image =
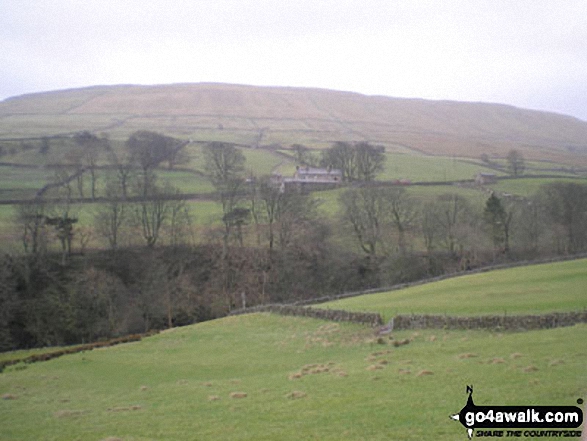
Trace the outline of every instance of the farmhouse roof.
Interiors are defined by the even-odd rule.
[[[307,174],[316,175],[342,175],[342,174],[341,170],[337,169],[316,168],[312,167],[301,167],[296,171],[300,174],[303,175]]]

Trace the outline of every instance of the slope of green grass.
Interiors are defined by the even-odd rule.
[[[583,185],[587,183],[587,179],[573,178],[524,178],[518,179],[502,180],[490,186],[495,191],[527,197],[531,196],[539,190],[541,186],[557,182],[572,183]]]
[[[461,315],[494,314],[515,314],[542,313],[553,311],[581,310],[587,307],[587,259],[528,266],[463,276],[434,283],[420,285],[400,290],[350,298],[318,305],[323,308],[378,312],[389,318],[396,314],[420,313]]]
[[[187,171],[179,170],[158,170],[157,173],[158,178],[161,183],[167,182],[185,194],[196,193],[210,193],[215,191],[214,187],[208,179],[201,175]]]
[[[253,174],[257,176],[270,175],[275,168],[280,165],[290,163],[287,159],[283,157],[266,150],[242,149],[242,153],[244,154],[246,159],[245,166],[246,169],[253,172]]]
[[[173,330],[138,342],[64,357],[27,366],[12,366],[0,375],[0,394],[13,398],[0,400],[0,433],[3,440],[103,440],[113,437],[127,441],[168,440],[290,440],[309,439],[332,440],[435,440],[464,438],[464,428],[447,417],[465,404],[464,385],[475,384],[476,402],[491,404],[572,404],[585,394],[587,351],[584,342],[587,326],[506,335],[483,332],[442,332],[398,333],[395,338],[412,338],[409,346],[376,345],[371,330],[357,325],[327,323],[317,320],[256,314],[229,318]],[[245,393],[245,398],[231,398],[234,392]]]
[[[139,342],[66,356],[48,362],[8,367],[0,379],[0,433],[2,440],[93,440],[120,439],[125,441],[215,439],[244,440],[304,439],[345,440],[447,440],[465,436],[463,427],[447,418],[465,404],[464,385],[474,383],[476,403],[504,405],[572,405],[586,394],[587,325],[548,330],[506,334],[477,331],[449,331],[395,332],[394,339],[411,339],[408,345],[377,344],[372,329],[357,325],[328,323],[319,320],[252,314],[207,322],[166,332]],[[579,308],[585,300],[586,260],[490,272],[380,295],[370,295],[329,304],[333,307],[394,313],[400,311],[470,313],[501,312],[501,304],[521,313]]]
[[[438,156],[434,157],[404,154],[393,154],[387,153],[385,165],[383,172],[378,175],[377,180],[386,180],[407,179],[413,182],[443,182],[468,179],[473,179],[477,173],[482,171],[495,173],[499,175],[503,174],[486,168],[480,165],[476,165],[454,158]]]

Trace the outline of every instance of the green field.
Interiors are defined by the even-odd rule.
[[[587,326],[506,334],[481,331],[446,331],[396,332],[393,337],[412,341],[407,345],[378,344],[370,327],[262,314],[226,318],[168,331],[138,342],[61,357],[47,362],[9,367],[0,376],[0,439],[5,440],[122,440],[126,441],[177,440],[291,440],[308,439],[331,440],[442,440],[467,439],[463,427],[447,418],[466,403],[465,385],[474,384],[476,404],[516,405],[572,405],[587,394]],[[531,286],[545,285],[544,292],[536,296],[540,311],[577,309],[585,299],[585,289],[576,288],[570,295],[560,296],[574,286],[585,286],[585,260],[485,274],[494,284],[513,279]],[[451,279],[452,289],[444,289],[441,283],[427,286],[431,293],[436,286],[441,295],[428,300],[428,310],[415,294],[403,298],[404,309],[420,312],[444,312],[452,291],[452,305],[464,303],[461,292],[471,287],[470,278]],[[489,284],[485,284],[486,296],[471,295],[466,308],[455,307],[454,312],[498,312]],[[510,304],[518,304],[518,312],[531,312],[537,309],[526,301],[528,293],[517,289],[509,292]],[[367,309],[385,312],[389,308],[374,295],[359,298]],[[547,273],[549,282],[534,280]]]
[[[523,178],[521,179],[516,179],[502,180],[497,183],[489,186],[494,190],[503,193],[508,193],[525,197],[531,196],[537,192],[541,186],[557,182],[584,184],[587,183],[587,179],[583,178]]]
[[[396,314],[423,313],[461,315],[496,314],[522,314],[580,310],[587,308],[587,259],[566,262],[535,265],[517,268],[492,271],[449,279],[435,283],[419,285],[405,289],[350,298],[318,305],[323,308],[340,309],[355,311],[373,311],[378,312],[389,318]]]
[[[424,156],[404,154],[393,154],[387,153],[384,171],[376,177],[379,180],[386,180],[407,179],[413,182],[445,182],[459,180],[474,179],[475,175],[480,172],[490,172],[499,175],[503,175],[503,173],[494,171],[480,165],[475,165],[468,162],[464,162],[457,158],[452,158],[445,156]]]

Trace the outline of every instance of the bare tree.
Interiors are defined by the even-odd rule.
[[[439,211],[437,220],[441,228],[441,239],[445,247],[451,254],[456,255],[458,246],[461,242],[459,235],[462,230],[460,226],[464,225],[468,220],[469,216],[471,210],[467,201],[464,197],[454,194],[444,194],[439,196],[437,205]]]
[[[338,141],[330,148],[324,151],[322,157],[322,166],[330,167],[342,170],[343,180],[348,181],[352,181],[357,179],[356,149],[351,143]]]
[[[374,181],[377,174],[384,170],[383,169],[385,160],[384,149],[382,146],[373,146],[366,142],[360,142],[355,145],[356,165],[357,179],[364,182]]]
[[[374,180],[376,175],[383,170],[384,162],[385,161],[384,148],[380,146],[373,146],[366,142],[353,143],[343,142],[336,142],[333,146],[323,152],[322,161],[322,165],[341,170],[345,181],[353,181],[358,180],[368,182]]]
[[[249,191],[251,207],[251,214],[257,228],[258,242],[260,246],[261,236],[259,232],[260,224],[263,223],[266,227],[269,252],[271,254],[274,248],[275,240],[275,225],[278,216],[279,204],[285,194],[281,192],[279,188],[272,183],[269,177],[261,177],[263,178],[253,180],[249,187]]]
[[[510,249],[510,237],[511,229],[514,213],[513,206],[505,207],[501,200],[493,193],[487,200],[483,215],[485,222],[489,229],[493,242],[495,250],[503,250],[504,253],[508,253]]]
[[[523,154],[517,150],[513,149],[509,151],[507,156],[508,168],[509,172],[515,177],[522,175],[525,169],[525,164]]]
[[[277,231],[280,248],[284,250],[306,235],[312,223],[316,222],[317,214],[318,201],[309,195],[296,192],[286,192],[278,199],[275,212],[275,219],[277,222]]]
[[[244,170],[245,157],[240,150],[230,144],[221,142],[210,142],[204,148],[205,171],[214,186],[225,187],[231,180],[242,177]]]
[[[109,245],[112,250],[116,250],[119,246],[121,229],[128,217],[128,210],[127,203],[123,197],[122,191],[116,182],[111,181],[107,183],[106,190],[106,202],[101,205],[94,219],[95,227],[98,234],[107,240]]]
[[[374,257],[378,254],[379,250],[384,244],[384,240],[386,236],[386,227],[389,225],[390,219],[389,201],[387,189],[374,187],[363,187],[359,188],[346,190],[340,197],[340,203],[342,208],[341,217],[344,223],[350,227],[361,249],[369,256]]]
[[[79,158],[79,162],[84,171],[90,172],[91,198],[95,199],[96,195],[97,177],[97,167],[99,159],[103,151],[109,150],[108,141],[105,137],[100,138],[87,131],[74,134],[74,140],[81,150],[81,157]]]
[[[237,226],[237,232],[241,231],[242,222],[244,222],[246,217],[242,211],[241,203],[246,194],[245,185],[245,181],[242,177],[244,170],[245,156],[231,144],[219,142],[213,142],[206,145],[204,149],[205,170],[208,177],[217,190],[222,208],[222,220],[224,225],[223,244],[223,256],[226,258],[228,251],[229,240],[234,227]],[[242,243],[242,236],[240,233],[236,235]]]
[[[37,254],[46,250],[47,243],[46,218],[47,210],[45,202],[41,200],[35,200],[24,204],[18,205],[17,220],[22,229],[21,238],[22,243],[25,253]]]
[[[47,225],[52,225],[55,229],[56,235],[61,244],[62,252],[62,265],[66,265],[67,259],[71,254],[72,250],[72,243],[74,236],[74,230],[73,226],[79,221],[76,217],[71,217],[67,211],[56,217],[47,217],[46,220]]]
[[[546,220],[544,214],[544,208],[541,203],[540,199],[535,196],[524,201],[520,205],[520,210],[519,231],[517,235],[523,248],[533,253],[538,252],[542,237],[545,236],[546,230]]]
[[[130,189],[133,178],[135,169],[131,160],[130,154],[117,154],[108,143],[107,147],[109,162],[114,169],[116,174],[117,183],[120,190],[120,195],[124,200],[130,196]]]
[[[293,149],[296,161],[299,165],[309,165],[309,162],[311,162],[310,157],[310,153],[308,147],[305,146],[301,144],[294,144],[290,147]]]
[[[564,233],[566,245],[565,248],[568,253],[573,253],[584,250],[587,246],[587,185],[583,185],[575,183],[567,183],[559,182],[546,185],[540,188],[539,197],[544,205],[546,214],[551,223],[561,228]]]
[[[139,227],[146,244],[150,248],[154,247],[156,243],[159,239],[162,228],[169,218],[171,210],[171,205],[169,195],[178,192],[169,186],[162,188],[156,184],[156,180],[154,175],[150,175],[149,179],[144,181],[140,180],[137,182],[138,186],[139,201],[135,203],[133,212],[135,224]]]
[[[417,216],[417,204],[415,200],[409,196],[405,188],[401,187],[391,187],[386,192],[386,198],[389,205],[390,215],[392,225],[396,228],[398,235],[398,246],[399,250],[402,254],[406,252],[407,248],[406,235],[413,225],[413,223]]]
[[[169,200],[170,211],[168,227],[169,231],[169,238],[170,244],[174,247],[194,242],[192,223],[192,216],[188,205],[185,200]],[[176,189],[175,194],[179,195]]]
[[[434,202],[425,204],[421,210],[420,228],[428,256],[431,256],[439,244],[442,233],[442,227],[439,221],[442,215],[442,208],[435,200]]]
[[[163,161],[168,160],[179,144],[179,140],[154,132],[141,130],[133,133],[126,142],[126,147],[133,162],[139,165],[143,172],[150,170],[158,166]]]

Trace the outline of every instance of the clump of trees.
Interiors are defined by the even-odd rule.
[[[384,147],[380,146],[374,146],[366,142],[351,143],[347,142],[336,142],[332,147],[324,151],[321,161],[322,167],[329,167],[342,170],[343,180],[348,182],[357,181],[361,181],[370,182],[375,180],[376,175],[382,171],[385,163]]]

